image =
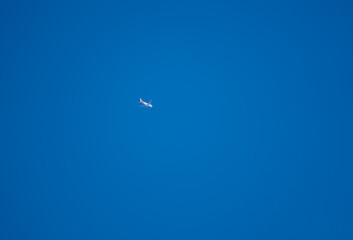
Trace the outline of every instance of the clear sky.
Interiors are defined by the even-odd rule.
[[[353,233],[353,30],[353,6],[349,1],[125,1],[8,1],[0,2],[0,103],[1,109],[0,146],[0,240],[108,239],[199,240],[302,239],[353,239]],[[153,99],[153,108],[139,108],[139,97],[146,101]]]

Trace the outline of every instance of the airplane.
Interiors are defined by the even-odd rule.
[[[140,103],[144,104],[139,107],[146,107],[147,108],[148,107],[152,107],[151,102],[152,101],[151,99],[148,103],[144,102],[140,97]]]

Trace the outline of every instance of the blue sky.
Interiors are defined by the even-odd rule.
[[[0,4],[0,51],[1,142],[0,161],[0,239],[7,239],[215,239],[353,239],[353,174],[353,137],[352,4],[347,1],[138,1],[69,1],[65,2],[31,1],[7,1]],[[147,101],[151,99],[154,107],[149,109],[139,108],[139,97]]]

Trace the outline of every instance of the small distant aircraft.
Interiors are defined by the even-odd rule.
[[[147,107],[145,108],[149,107],[152,107],[151,103],[152,101],[151,99],[148,103],[144,102],[140,97],[140,103],[144,104],[139,107]]]

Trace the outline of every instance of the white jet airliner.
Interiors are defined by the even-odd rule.
[[[146,107],[147,108],[148,107],[152,107],[151,102],[152,101],[151,99],[148,103],[144,102],[140,97],[140,103],[144,104],[139,107]]]

